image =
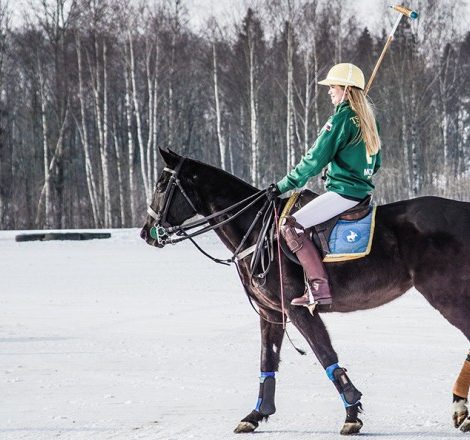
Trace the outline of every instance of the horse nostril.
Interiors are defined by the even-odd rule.
[[[146,240],[147,238],[147,229],[144,227],[141,231],[140,235],[143,240]]]

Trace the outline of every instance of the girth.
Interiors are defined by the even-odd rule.
[[[370,195],[358,204],[344,212],[322,223],[310,228],[310,232],[313,241],[324,257],[330,252],[329,245],[329,241],[331,233],[335,226],[338,220],[359,220],[368,215],[371,209],[371,197]],[[280,218],[293,214],[319,195],[317,195],[309,190],[304,190],[295,194],[288,199]],[[289,250],[284,240],[281,240],[281,247],[286,256],[294,262],[299,264],[297,257]]]

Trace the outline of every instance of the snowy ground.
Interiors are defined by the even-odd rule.
[[[240,439],[244,436],[232,434],[233,427],[254,407],[258,391],[259,327],[257,317],[247,302],[233,269],[211,263],[186,243],[159,251],[144,244],[135,229],[114,231],[110,240],[15,243],[14,232],[0,232],[0,439],[218,439]],[[363,438],[398,439],[437,439],[470,438],[452,427],[450,416],[451,388],[467,353],[469,342],[416,293],[411,292],[393,303],[373,311],[324,316],[336,349],[355,384],[364,394]],[[335,390],[311,353],[303,358],[285,342],[277,387],[277,414],[258,429],[255,439],[336,439],[344,417],[344,409]],[[199,241],[218,256],[228,256],[227,252],[214,237],[205,237]],[[298,346],[308,348],[301,337],[291,326],[289,331]]]

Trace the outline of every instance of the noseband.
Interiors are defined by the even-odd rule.
[[[198,213],[193,203],[182,186],[178,176],[185,159],[183,156],[174,171],[166,166],[163,171],[171,173],[171,175],[164,193],[163,208],[159,213],[155,212],[151,206],[148,207],[147,212],[155,221],[155,225],[150,228],[150,236],[157,241],[159,245],[165,245],[171,234],[170,230],[171,226],[167,221],[167,216],[174,194],[177,187],[194,212],[194,215]]]

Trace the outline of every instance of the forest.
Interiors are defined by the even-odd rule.
[[[0,0],[0,229],[87,228],[140,227],[162,165],[159,148],[169,149],[224,169],[262,189],[283,177],[312,145],[317,134],[333,110],[325,87],[317,84],[335,63],[351,62],[361,67],[368,79],[398,15],[383,2],[371,2],[381,25],[375,29],[365,27],[351,0],[267,0],[247,4],[240,19],[231,23],[209,16],[200,30],[190,25],[188,5],[182,0],[155,0],[129,2],[121,0],[31,0],[19,23],[11,19],[16,1]],[[382,140],[382,167],[377,176],[374,203],[380,204],[429,194],[470,201],[470,30],[465,1],[417,0],[408,5],[420,13],[418,20],[403,19],[369,94],[375,108]],[[314,190],[323,191],[320,177],[308,184]]]

